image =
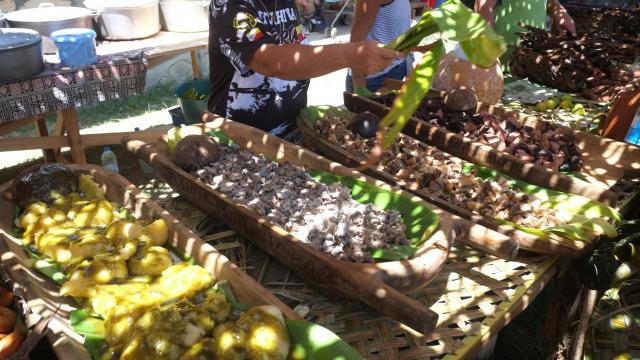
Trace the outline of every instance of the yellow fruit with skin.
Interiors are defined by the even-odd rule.
[[[546,102],[547,101],[540,101],[542,102],[538,102],[535,106],[535,110],[539,112],[544,112],[548,110],[548,106]]]
[[[161,246],[165,244],[168,238],[168,227],[165,221],[161,219],[158,219],[143,228],[143,234],[147,235],[151,241],[150,245]]]
[[[549,109],[554,109],[559,105],[560,101],[560,99],[556,97],[552,97],[552,98],[546,100],[547,106],[548,104]]]
[[[573,99],[572,95],[568,94],[563,94],[565,95],[562,95],[560,99],[562,100],[560,101],[565,101],[572,102],[573,100]]]
[[[573,105],[573,103],[569,100],[562,100],[561,104],[560,102],[560,107],[564,110],[570,111],[572,109]]]
[[[586,113],[583,105],[578,103],[579,104],[575,104],[572,109],[572,113],[580,116],[584,116]]]

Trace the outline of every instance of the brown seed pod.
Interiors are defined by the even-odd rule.
[[[173,154],[173,159],[174,163],[186,171],[194,171],[218,160],[219,156],[219,151],[216,143],[211,139],[202,135],[189,135],[182,139],[177,145]]]

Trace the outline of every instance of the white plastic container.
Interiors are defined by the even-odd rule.
[[[116,173],[119,173],[119,169],[117,160],[116,156],[112,151],[109,146],[105,146],[103,152],[101,156],[101,160],[102,166],[106,169]]]
[[[160,0],[160,13],[162,29],[167,31],[176,32],[199,32],[208,31],[209,25],[208,21],[210,0]]]

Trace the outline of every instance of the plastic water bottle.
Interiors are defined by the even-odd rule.
[[[139,159],[139,165],[141,169],[144,174],[151,174],[154,172],[154,168],[149,164],[141,159]],[[137,127],[133,130],[136,132],[140,131],[141,130]]]
[[[625,138],[626,142],[637,145],[640,145],[640,106],[638,106],[633,120],[630,126],[627,134]]]
[[[119,169],[116,156],[112,151],[109,146],[105,146],[103,150],[103,152],[101,156],[101,162],[103,167],[113,172],[118,173]]]

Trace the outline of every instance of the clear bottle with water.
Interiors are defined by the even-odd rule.
[[[113,172],[118,173],[119,169],[117,160],[116,156],[110,148],[109,146],[105,146],[103,150],[103,152],[101,156],[101,162],[103,167]]]
[[[139,159],[139,165],[141,169],[144,174],[151,174],[154,172],[154,168],[149,164],[141,159]],[[134,131],[137,132],[141,130],[137,127],[135,127]]]

